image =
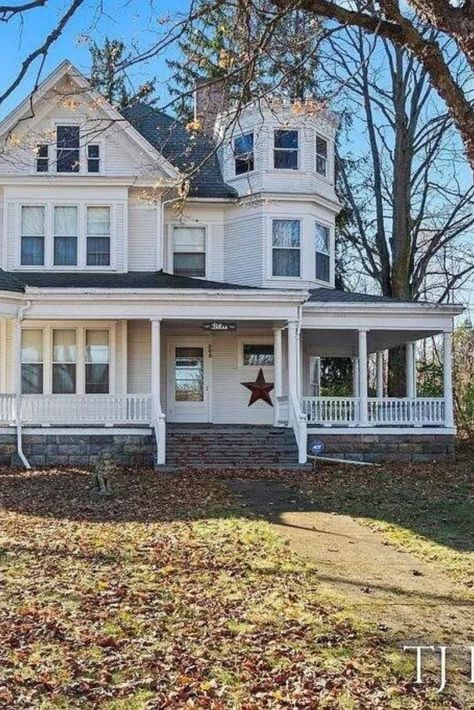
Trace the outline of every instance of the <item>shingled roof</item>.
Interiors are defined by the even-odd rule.
[[[190,132],[180,122],[154,107],[144,104],[138,103],[122,110],[122,114],[141,135],[167,159],[172,165],[185,174],[189,174],[193,169],[200,168],[189,178],[191,183],[189,196],[207,198],[236,198],[237,192],[224,182],[216,152],[216,148],[212,141],[204,135]]]
[[[13,274],[0,270],[0,290],[23,292],[26,287],[51,288],[73,288],[142,289],[182,289],[215,290],[254,290],[254,287],[173,275],[162,271],[146,272],[111,273],[65,272],[32,272]]]
[[[310,289],[310,297],[307,302],[347,303],[413,303],[413,301],[397,299],[391,297],[353,292],[345,291],[338,289],[320,288]]]

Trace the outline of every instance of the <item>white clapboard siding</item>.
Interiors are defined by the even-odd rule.
[[[159,247],[157,230],[159,226],[156,207],[151,204],[135,204],[131,203],[129,206],[128,217],[128,269],[131,271],[150,271],[154,270],[157,262],[157,248]]]
[[[241,217],[241,210],[233,209],[228,212],[225,230],[225,265],[224,276],[225,280],[232,283],[258,286],[262,284],[264,270],[263,237],[263,216],[258,210],[245,217]]]

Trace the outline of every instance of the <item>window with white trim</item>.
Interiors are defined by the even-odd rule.
[[[274,219],[272,222],[272,275],[286,277],[300,277],[300,259],[301,225],[300,220],[284,219]]]
[[[76,173],[80,171],[80,127],[77,125],[58,125],[56,129],[56,172],[61,173]]]
[[[49,168],[49,148],[48,144],[38,144],[36,151],[36,172],[48,172]]]
[[[53,232],[54,238],[54,265],[71,266],[77,265],[78,257],[78,210],[77,206],[64,206],[54,206]]]
[[[23,205],[21,208],[21,258],[20,256],[21,265],[30,266],[43,266],[45,259],[45,207],[36,205]]]
[[[21,388],[23,394],[43,394],[43,330],[39,329],[27,329],[22,331],[21,346]]]
[[[174,226],[173,231],[173,272],[175,275],[191,277],[205,277],[206,273],[206,249],[205,245],[206,237],[206,231],[204,227],[193,226],[191,227]]]
[[[245,174],[254,170],[254,135],[252,132],[236,137],[234,141],[235,174],[238,175]]]
[[[46,327],[41,329],[31,328],[23,328],[21,338],[21,385],[23,394],[44,394],[47,387],[47,392],[57,395],[72,394],[106,394],[110,392],[111,384],[111,358],[110,329],[98,327]],[[46,351],[50,353],[48,361],[44,360]]]
[[[330,281],[330,230],[328,226],[315,222],[315,276],[317,280],[328,282]]]
[[[249,343],[243,342],[242,347],[242,363],[244,367],[274,367],[274,345],[269,343]]]
[[[87,144],[87,173],[100,173],[100,144]]]
[[[298,170],[299,165],[298,152],[298,130],[279,129],[274,131],[274,169],[285,169]]]
[[[110,266],[111,211],[109,206],[87,206],[87,266]]]
[[[319,135],[316,135],[316,172],[321,175],[327,177],[328,171],[328,141]]]

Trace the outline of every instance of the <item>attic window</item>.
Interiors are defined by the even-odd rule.
[[[237,176],[254,170],[254,137],[252,132],[238,137],[234,141],[235,172]]]
[[[274,169],[285,169],[298,170],[298,130],[275,130],[274,135]]]
[[[87,169],[88,173],[100,173],[100,148],[99,144],[89,144],[87,147]]]
[[[316,137],[316,172],[323,176],[327,176],[327,169],[328,147],[328,143],[325,139],[318,135]]]
[[[80,166],[80,128],[76,125],[62,125],[57,127],[57,131],[56,135],[57,141],[57,172],[64,173],[68,173],[79,172]]]
[[[36,172],[48,172],[49,167],[48,150],[48,144],[38,144],[36,152]]]

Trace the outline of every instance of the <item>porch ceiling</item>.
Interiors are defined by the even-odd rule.
[[[317,354],[328,357],[355,357],[358,353],[358,330],[327,329],[317,330],[305,330],[303,332],[303,347],[312,350]],[[367,334],[367,344],[368,352],[372,353],[426,338],[438,334],[440,330],[369,330]]]

